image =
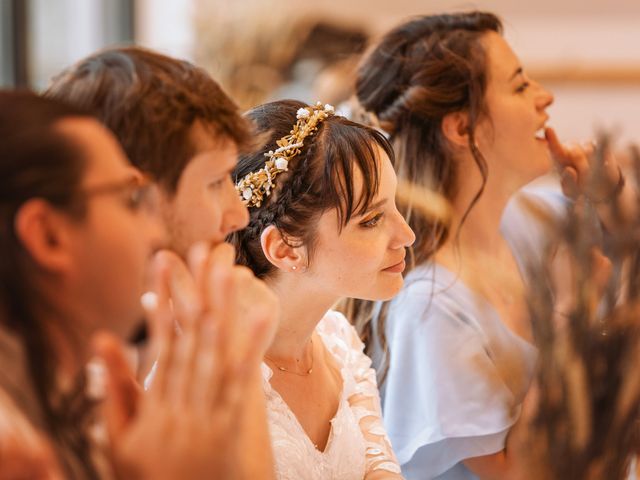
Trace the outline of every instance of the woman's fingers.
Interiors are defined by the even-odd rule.
[[[234,377],[236,368],[233,358],[237,348],[237,339],[239,327],[236,297],[238,288],[234,271],[235,252],[232,246],[225,244],[221,244],[212,251],[209,265],[210,269],[208,279],[210,308],[205,321],[206,328],[210,329],[212,345],[203,344],[200,348],[210,348],[218,369],[209,373],[216,376],[208,382],[207,392],[204,396],[209,405],[214,405],[219,399],[221,392],[228,388],[224,380]]]
[[[92,340],[94,350],[102,362],[105,370],[106,382],[106,395],[103,404],[103,410],[110,438],[117,439],[135,417],[142,392],[127,361],[121,342],[110,333],[104,332],[98,332]]]
[[[202,351],[202,324],[209,301],[201,293],[205,287],[202,282],[207,282],[205,272],[209,263],[208,246],[204,242],[194,246],[190,251],[189,255],[190,271],[181,259],[176,255],[166,258],[170,261],[170,280],[169,284],[174,316],[178,319],[182,327],[179,335],[174,344],[172,360],[167,370],[167,397],[169,401],[177,405],[186,406],[192,404],[192,396],[193,386],[201,380],[196,377],[196,367],[201,360],[200,356]]]
[[[210,303],[209,314],[208,318],[215,323],[219,343],[221,348],[220,355],[224,358],[228,350],[233,348],[236,337],[237,323],[239,311],[236,299],[238,288],[242,288],[236,281],[235,268],[235,248],[229,244],[224,243],[212,249],[209,261],[207,276],[205,274],[207,291],[204,293]]]
[[[199,334],[200,330],[196,325],[185,330],[175,342],[171,363],[167,369],[167,387],[166,398],[173,404],[188,408],[191,403],[191,389],[192,383],[199,380],[193,378],[193,370],[197,361],[198,352]]]
[[[168,271],[168,280],[169,294],[171,301],[171,308],[177,328],[179,332],[190,327],[193,320],[198,318],[198,315],[202,308],[200,295],[198,293],[194,279],[189,269],[181,258],[173,252],[167,251],[159,252]]]
[[[217,449],[235,465],[235,445],[238,440],[228,435],[244,427],[238,425],[248,393],[246,377],[258,380],[261,350],[253,347],[262,344],[272,323],[258,317],[247,322],[239,322],[240,303],[237,292],[256,279],[245,270],[236,266],[234,249],[229,245],[221,245],[204,254],[196,252],[190,259],[190,270],[169,255],[160,255],[156,261],[154,300],[147,305],[150,328],[150,337],[157,355],[155,378],[143,401],[139,404],[132,427],[125,430],[115,447],[122,466],[131,465],[146,453],[147,463],[136,464],[140,471],[149,472],[149,478],[192,478],[194,472],[207,472],[202,478],[220,475],[220,467],[225,463],[210,452]],[[174,326],[174,314],[184,318],[182,334],[176,334]],[[192,293],[198,298],[199,307],[194,309],[184,304]],[[166,440],[161,433],[167,431],[176,432],[168,450]],[[116,426],[124,424],[126,409],[121,408]],[[123,366],[122,359],[115,354],[110,364]],[[114,367],[115,372],[122,370]]]
[[[610,195],[612,191],[615,192],[615,186],[620,183],[621,175],[617,160],[608,150],[604,144],[600,147],[605,149],[603,156],[597,155],[595,142],[589,141],[578,144],[562,144],[553,129],[547,127],[545,134],[550,151],[561,172],[561,180],[564,193],[573,199],[582,193],[592,200],[597,201]]]
[[[578,180],[578,174],[575,168],[569,166],[563,168],[560,175],[561,187],[564,194],[568,197],[574,199],[579,195],[580,191]]]
[[[204,321],[200,331],[199,344],[194,360],[190,389],[192,401],[192,405],[204,413],[210,413],[211,409],[220,387],[221,378],[223,366],[218,355],[218,345],[217,328],[213,321]]]
[[[157,357],[152,372],[153,377],[150,381],[150,395],[161,398],[165,395],[167,387],[167,370],[172,360],[174,339],[176,335],[173,312],[171,307],[170,292],[170,277],[169,266],[164,255],[158,254],[154,259],[153,269],[154,277],[154,287],[155,301],[144,304],[147,316],[150,348],[151,355]]]
[[[566,165],[567,152],[565,147],[560,141],[554,129],[549,127],[545,128],[545,136],[551,154],[553,158],[556,162],[562,166]]]
[[[190,273],[178,258],[169,254],[159,255],[158,307],[149,314],[155,325],[158,356],[154,388],[169,402],[182,405],[200,404],[209,406],[222,403],[229,405],[234,404],[240,398],[245,376],[259,365],[266,345],[272,336],[278,309],[276,296],[247,269],[235,265],[235,250],[230,244],[222,244],[209,251],[204,244],[194,247],[189,257]],[[181,336],[166,327],[172,314],[180,316],[184,327]],[[189,308],[188,301],[197,302],[199,308]],[[194,297],[202,297],[198,300],[189,300]]]
[[[576,144],[565,144],[561,143],[554,129],[547,127],[545,130],[545,136],[551,155],[560,168],[572,167],[580,176],[588,172],[589,163],[588,160],[588,151],[592,152],[592,147],[586,150],[583,146]],[[580,183],[583,181],[580,178]]]
[[[206,242],[198,242],[189,250],[188,257],[188,263],[191,276],[193,280],[201,312],[207,311],[210,305],[208,295],[208,277],[209,265],[211,258],[211,246]]]

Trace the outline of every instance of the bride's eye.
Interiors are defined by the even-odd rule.
[[[382,218],[383,217],[383,213],[378,213],[371,218],[363,221],[359,225],[365,228],[372,228],[376,226]]]

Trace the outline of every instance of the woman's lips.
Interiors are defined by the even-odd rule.
[[[384,272],[395,273],[402,273],[405,269],[406,265],[404,259],[399,262],[398,263],[384,269],[383,270]]]

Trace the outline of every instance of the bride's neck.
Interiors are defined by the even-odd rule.
[[[290,274],[286,273],[281,275],[276,279],[267,282],[280,299],[281,309],[281,315],[274,340],[268,350],[266,355],[272,358],[287,360],[298,360],[304,356],[313,332],[326,313],[338,299],[332,296],[323,295],[302,279],[300,274]]]

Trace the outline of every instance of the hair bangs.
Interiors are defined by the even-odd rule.
[[[338,226],[340,230],[355,216],[361,215],[368,211],[378,192],[380,180],[380,163],[382,159],[380,155],[381,149],[393,163],[393,150],[382,134],[373,129],[357,124],[341,117],[334,122],[327,122],[323,129],[323,140],[326,144],[324,151],[325,158],[324,165],[324,180],[329,204],[337,210],[338,218]],[[358,186],[358,177],[362,178]]]

